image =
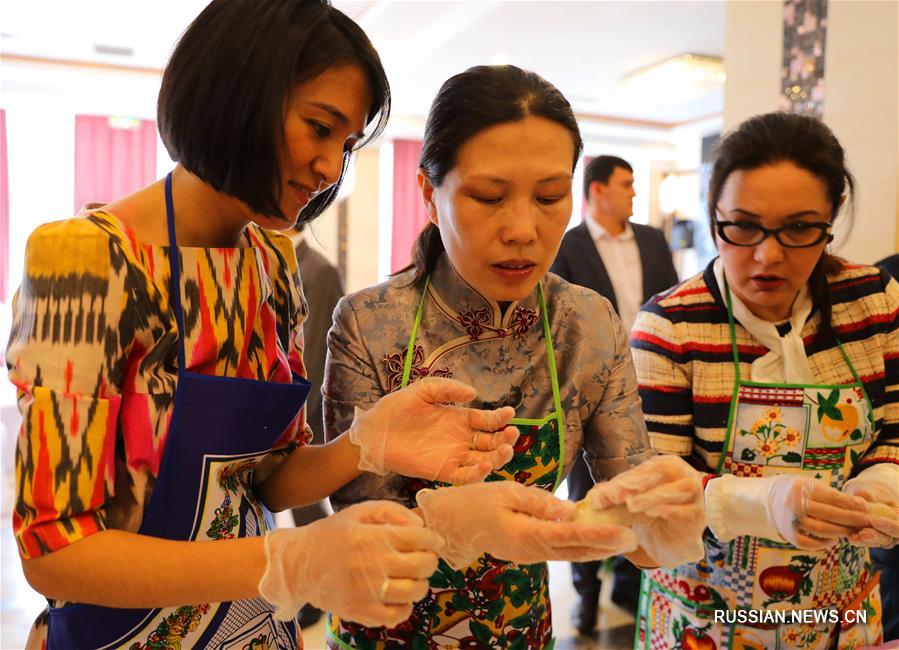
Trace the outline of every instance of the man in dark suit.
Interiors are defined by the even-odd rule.
[[[566,233],[551,271],[571,282],[593,289],[611,301],[622,321],[625,331],[629,332],[641,305],[653,295],[677,284],[678,278],[664,234],[658,229],[643,225],[630,223],[629,218],[633,213],[634,180],[632,167],[623,159],[612,156],[601,156],[592,160],[586,168],[584,186],[588,215],[584,222]],[[581,634],[593,634],[596,624],[601,581],[598,576],[601,562],[572,563],[572,578],[580,599],[573,613],[573,623]],[[615,578],[611,598],[617,604],[633,614],[636,610],[639,591],[640,571],[624,558],[616,558],[614,565]],[[582,455],[576,461],[568,477],[569,499],[576,500],[582,499],[594,483]]]

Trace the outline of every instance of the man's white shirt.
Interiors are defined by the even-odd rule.
[[[609,276],[615,295],[619,315],[626,333],[629,334],[642,303],[643,292],[642,285],[642,266],[639,251],[632,228],[629,222],[625,224],[625,230],[617,236],[613,236],[592,218],[587,216],[584,221]]]

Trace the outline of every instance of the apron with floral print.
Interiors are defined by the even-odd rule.
[[[461,571],[453,570],[443,559],[431,579],[429,594],[416,604],[409,619],[393,629],[364,627],[329,614],[328,629],[328,647],[333,649],[358,648],[374,650],[384,648],[411,648],[417,650],[448,648],[465,648],[522,650],[553,647],[547,563],[524,565],[503,561],[486,554]],[[555,411],[542,419],[514,418],[509,422],[520,430],[520,436],[514,447],[514,456],[507,464],[487,477],[486,481],[511,480],[553,491],[557,488],[563,475],[561,459],[564,455],[564,420],[549,323],[542,287],[538,284],[537,291],[541,309]],[[414,345],[422,317],[426,288],[418,308],[405,360],[402,388],[409,383]],[[446,485],[422,480],[409,479],[405,495],[413,500],[418,490]]]
[[[822,551],[804,551],[791,545],[746,535],[725,543],[719,541],[707,529],[704,533],[705,559],[670,570],[658,569],[643,573],[635,648],[694,649],[851,649],[881,642],[881,607],[878,584],[879,575],[872,570],[868,550],[850,545],[846,539]],[[716,473],[755,477],[790,474],[809,476],[840,489],[874,438],[874,409],[841,343],[839,348],[856,381],[847,385],[761,383],[741,380],[730,292],[724,281],[736,377],[724,448]],[[715,610],[726,613],[715,621]]]
[[[273,517],[253,491],[253,472],[258,462],[271,453],[272,446],[295,420],[312,386],[307,379],[295,375],[292,384],[201,374],[188,370],[184,339],[185,330],[180,281],[181,263],[176,238],[170,172],[165,181],[171,276],[171,298],[179,333],[178,376],[174,406],[159,473],[138,534],[180,541],[206,541],[261,536],[274,527]],[[230,602],[190,603],[178,607],[118,608],[76,603],[50,608],[47,648],[127,648],[131,650],[151,650],[199,648],[268,650],[304,647],[296,622],[275,620],[273,606],[260,597]],[[157,579],[167,580],[162,568]]]

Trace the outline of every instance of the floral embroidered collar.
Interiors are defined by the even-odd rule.
[[[491,333],[490,338],[500,338],[511,335],[521,336],[540,320],[539,304],[536,289],[524,300],[511,302],[503,313],[498,302],[485,297],[458,275],[444,253],[438,261],[429,283],[429,297],[438,308],[467,331],[471,340],[478,340],[486,333]]]

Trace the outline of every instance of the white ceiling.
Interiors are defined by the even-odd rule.
[[[334,4],[360,22],[381,54],[393,88],[397,115],[423,115],[442,80],[472,65],[490,63],[496,55],[505,55],[510,63],[536,71],[558,86],[581,114],[675,123],[699,119],[722,112],[722,93],[718,91],[688,102],[672,95],[631,98],[621,88],[621,77],[637,69],[685,52],[724,56],[724,1],[598,1],[336,0]],[[207,2],[195,0],[0,0],[0,50],[4,54],[154,68],[162,68],[179,34]],[[94,49],[97,45],[127,50],[130,54],[101,54]]]

